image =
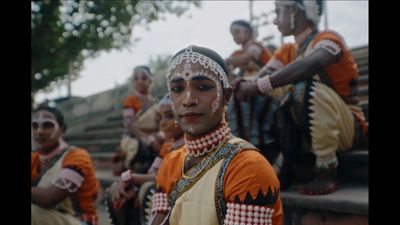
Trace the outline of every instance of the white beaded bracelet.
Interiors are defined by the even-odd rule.
[[[273,89],[272,84],[271,86],[270,75],[267,75],[257,80],[257,84],[258,88],[261,93],[265,93]]]
[[[130,169],[128,169],[128,170],[122,173],[121,175],[121,179],[124,183],[125,182],[129,181],[132,177],[132,173]]]

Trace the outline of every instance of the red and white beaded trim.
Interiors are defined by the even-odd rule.
[[[224,221],[224,225],[246,224],[247,225],[272,225],[272,218],[274,211],[274,209],[268,207],[262,206],[233,203],[227,203],[227,213]]]
[[[342,51],[341,47],[336,43],[334,41],[328,40],[325,39],[318,42],[317,43],[314,47],[314,50],[321,48],[325,49],[326,50],[332,54],[336,56],[337,55]]]
[[[221,142],[222,141],[231,134],[231,130],[230,129],[227,125],[226,123],[221,123],[221,125],[217,128],[209,133],[205,135],[192,139],[189,140],[185,134],[185,137],[187,154],[191,157],[196,157],[204,155],[214,150]]]
[[[265,93],[273,89],[270,79],[270,75],[267,75],[257,80],[257,84],[258,88],[261,93]]]
[[[158,192],[160,193],[156,193],[153,195],[152,204],[152,214],[154,214],[156,212],[165,212],[170,210],[171,209],[168,202],[168,198],[166,193],[162,193]]]

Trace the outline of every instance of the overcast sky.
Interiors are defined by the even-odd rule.
[[[150,58],[159,55],[172,55],[179,50],[192,44],[207,47],[213,49],[223,57],[227,57],[235,50],[240,48],[234,42],[229,31],[229,26],[232,21],[238,19],[249,19],[249,5],[247,1],[203,1],[200,8],[192,8],[179,18],[173,15],[168,15],[165,21],[157,21],[149,25],[150,31],[140,27],[134,27],[132,39],[139,38],[141,39],[126,49],[119,51],[104,52],[94,59],[87,59],[84,64],[84,68],[80,73],[80,77],[72,83],[72,95],[84,97],[113,88],[126,82],[135,66],[148,63]],[[368,45],[368,1],[359,0],[353,1],[327,1],[328,28],[339,32],[345,39],[349,48]],[[280,35],[275,25],[268,25],[258,29],[259,34],[257,40],[273,34],[276,38],[272,41],[275,45],[280,45]],[[50,99],[67,96],[67,87],[60,87],[49,93],[39,93],[36,97],[36,102],[42,102],[45,98]],[[273,1],[255,1],[253,7],[255,15],[274,10]],[[320,30],[324,30],[324,15],[320,23]],[[283,42],[293,42],[293,38],[285,38]]]

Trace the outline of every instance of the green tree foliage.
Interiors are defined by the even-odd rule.
[[[199,1],[164,1],[112,0],[85,1],[75,0],[54,1],[48,0],[35,0],[31,2],[31,75],[32,87],[31,91],[33,94],[40,90],[50,90],[59,81],[66,80],[69,69],[69,65],[71,62],[73,78],[71,79],[76,79],[78,73],[82,68],[83,62],[86,58],[95,56],[102,50],[120,49],[130,44],[131,37],[133,26],[146,26],[150,23],[163,18],[165,14],[172,13],[178,16],[182,15],[191,5],[200,6]]]
[[[151,93],[152,91],[152,96],[157,97],[155,98],[161,99],[167,92],[167,80],[165,76],[167,72],[170,60],[171,60],[172,56],[170,55],[158,55],[160,56],[150,58],[149,65],[154,75],[154,78]]]

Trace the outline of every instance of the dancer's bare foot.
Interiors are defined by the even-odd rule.
[[[336,178],[336,168],[330,168],[332,169],[322,170],[318,171],[314,179],[304,187],[300,188],[299,193],[305,195],[323,195],[335,192],[339,188],[339,184]]]

